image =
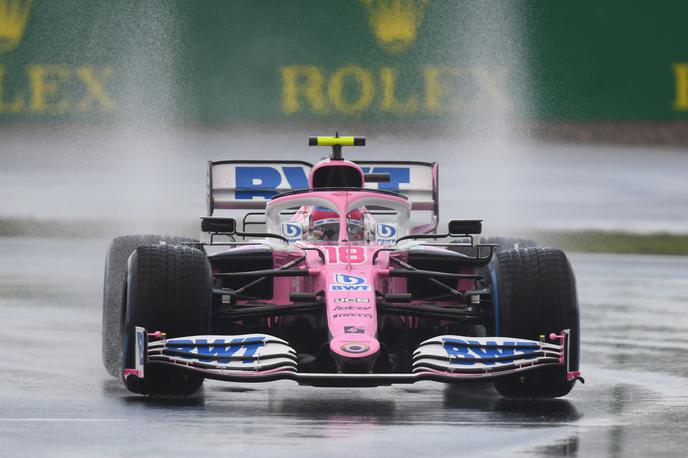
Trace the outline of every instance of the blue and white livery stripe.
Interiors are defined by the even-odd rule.
[[[423,341],[413,355],[413,364],[414,370],[421,370],[425,368],[431,368],[437,370],[474,372],[481,371],[499,370],[527,365],[546,364],[559,364],[562,358],[563,347],[549,343],[524,339],[497,337],[470,337],[445,335]]]
[[[300,163],[274,162],[248,162],[211,163],[209,176],[211,204],[213,209],[265,208],[265,202],[278,194],[287,191],[308,188],[308,177],[312,166]],[[433,163],[392,163],[366,164],[364,160],[359,162],[364,173],[384,173],[390,176],[389,182],[377,183],[366,183],[368,189],[378,189],[398,192],[407,196],[414,209],[430,210],[434,207],[436,194]]]
[[[284,340],[264,334],[247,334],[231,336],[207,335],[190,336],[152,342],[148,346],[148,360],[152,362],[162,362],[200,367],[233,370],[250,370],[257,371],[271,369],[278,367],[296,367],[296,353]]]

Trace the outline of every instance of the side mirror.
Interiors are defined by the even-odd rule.
[[[234,218],[222,217],[202,217],[201,229],[203,232],[218,233],[233,235],[236,231],[236,221]]]
[[[452,236],[470,235],[474,235],[481,234],[482,230],[482,220],[451,220],[449,223],[449,234]]]

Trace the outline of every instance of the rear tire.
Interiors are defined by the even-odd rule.
[[[579,317],[575,278],[565,254],[560,250],[540,248],[512,249],[498,252],[489,267],[488,277],[491,283],[495,321],[495,335],[538,340],[540,336],[570,328],[569,370],[577,371],[579,367]],[[552,366],[538,369],[495,381],[495,387],[500,394],[508,398],[551,398],[563,396],[569,393],[576,381],[567,381],[566,367]]]
[[[185,242],[199,242],[190,238],[156,235],[129,235],[118,237],[113,240],[109,247],[105,263],[103,291],[102,351],[103,364],[110,375],[114,377],[121,377],[122,369],[122,359],[121,330],[123,317],[124,287],[127,274],[127,259],[139,246],[163,242],[175,245]]]
[[[168,338],[207,334],[210,328],[212,277],[212,271],[207,256],[199,250],[184,246],[158,245],[139,246],[129,260],[125,325],[123,331],[124,367],[135,368],[135,326],[142,326],[149,332],[164,331]],[[202,376],[165,365],[146,364],[144,378],[130,377],[125,381],[129,390],[142,394],[183,396],[193,394],[203,383]]]

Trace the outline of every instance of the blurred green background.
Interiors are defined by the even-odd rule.
[[[232,0],[99,1],[95,0],[0,0],[0,123],[107,122],[169,121],[203,125],[219,125],[235,122],[282,122],[451,123],[506,115],[535,121],[671,121],[688,116],[688,46],[683,25],[688,9],[686,1],[668,0],[653,6],[615,0],[533,0],[514,2],[492,1],[386,0]]]

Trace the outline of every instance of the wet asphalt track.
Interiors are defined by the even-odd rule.
[[[511,402],[503,400],[489,387],[448,388],[429,382],[406,386],[365,389],[324,389],[301,387],[290,381],[252,386],[209,382],[200,396],[182,401],[156,401],[129,394],[118,381],[110,379],[100,363],[100,287],[106,240],[56,240],[0,239],[0,456],[104,456],[181,455],[278,457],[283,456],[570,456],[685,456],[688,442],[688,258],[675,257],[571,255],[577,276],[582,310],[582,371],[587,383],[579,386],[565,399],[546,402]]]

